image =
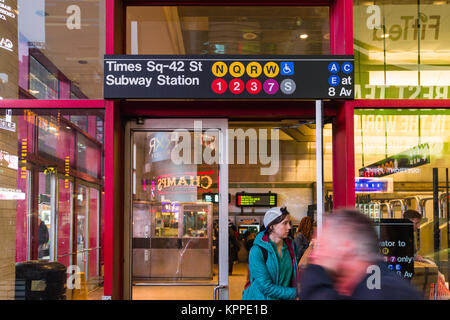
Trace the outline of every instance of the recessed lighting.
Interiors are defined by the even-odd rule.
[[[243,38],[247,40],[253,40],[257,38],[257,35],[256,34],[251,32],[248,32],[243,34]]]
[[[306,39],[310,36],[307,34],[302,34],[298,36],[300,37],[298,38],[302,39]]]

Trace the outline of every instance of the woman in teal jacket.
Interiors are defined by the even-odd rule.
[[[296,286],[298,274],[298,270],[295,245],[293,240],[288,237],[291,228],[289,212],[284,208],[275,207],[267,211],[264,217],[265,230],[259,233],[255,239],[249,254],[249,266],[250,280],[243,292],[242,300],[282,300],[295,299],[296,295]]]

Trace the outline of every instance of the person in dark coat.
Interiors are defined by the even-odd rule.
[[[229,229],[229,273],[231,276],[232,272],[234,263],[238,258],[238,254],[240,247],[240,245],[237,239],[234,231],[230,224]]]
[[[44,257],[49,255],[48,240],[49,242],[49,234],[48,229],[44,221],[42,221],[39,217],[38,219],[39,226],[38,233],[38,259],[40,259]]]
[[[389,270],[380,257],[377,234],[370,220],[358,211],[352,210],[342,210],[325,217],[322,230],[312,251],[308,257],[308,266],[300,272],[299,291],[300,300],[381,300],[417,300],[423,298],[417,290],[405,279],[393,271]]]

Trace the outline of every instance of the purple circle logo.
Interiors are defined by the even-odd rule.
[[[272,95],[279,91],[279,85],[277,81],[273,79],[269,79],[265,81],[263,87],[264,90],[267,94]]]

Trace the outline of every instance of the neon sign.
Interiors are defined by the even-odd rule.
[[[166,175],[158,177],[158,183],[157,188],[160,193],[164,191],[178,191],[187,189],[192,188],[200,188],[205,190],[209,189],[212,185],[213,181],[211,177],[212,172],[200,172],[198,173],[188,173],[172,175]]]

